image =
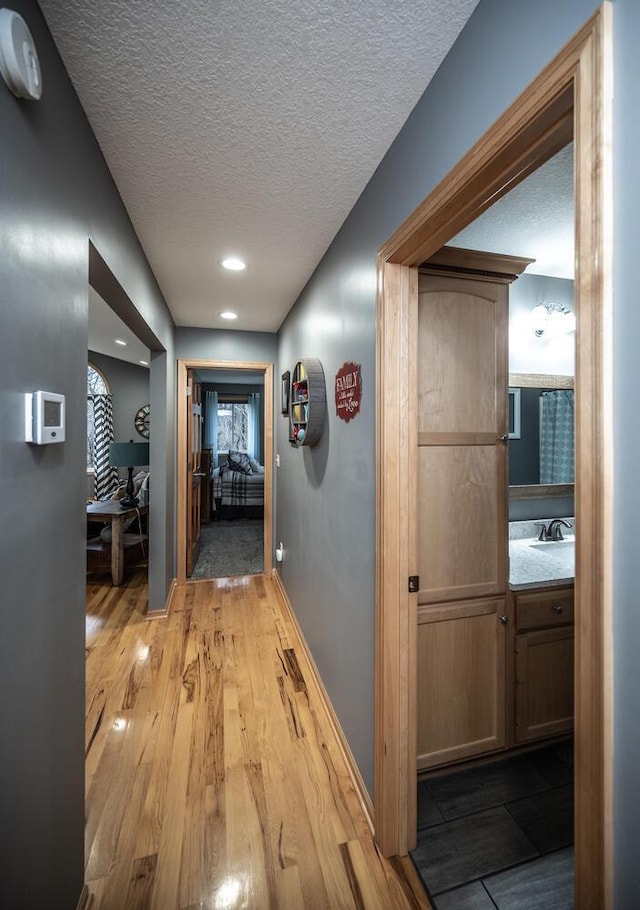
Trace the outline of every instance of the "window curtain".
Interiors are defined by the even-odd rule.
[[[540,452],[540,484],[574,483],[574,394],[572,390],[556,390],[543,393],[541,397]]]
[[[212,467],[218,467],[218,393],[215,391],[206,391],[204,397],[205,411],[204,424],[203,447],[212,451]]]
[[[94,420],[94,482],[95,498],[100,500],[112,493],[118,484],[118,469],[109,465],[109,447],[114,438],[112,404],[112,394],[101,394],[88,396],[88,400],[92,403]]]
[[[260,393],[250,393],[248,396],[248,423],[247,446],[247,452],[249,457],[261,461],[260,440],[261,442],[260,423]]]

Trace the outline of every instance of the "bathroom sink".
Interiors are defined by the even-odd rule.
[[[564,540],[560,541],[537,542],[530,544],[530,547],[551,553],[575,547],[575,540]]]

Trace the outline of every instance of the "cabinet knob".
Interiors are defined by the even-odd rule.
[[[562,604],[558,603],[557,603],[553,605],[553,611],[557,614],[561,614],[564,612],[564,608]]]
[[[508,617],[504,614],[499,614],[499,618],[502,624],[505,625],[508,623]]]

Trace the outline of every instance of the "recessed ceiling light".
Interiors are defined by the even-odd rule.
[[[122,346],[127,346],[127,342],[123,340],[119,339],[115,339],[115,343]]]
[[[222,311],[224,312],[219,313],[220,317],[227,320],[234,320],[238,318],[236,313],[235,313],[231,311]]]
[[[241,259],[237,257],[229,257],[222,260],[221,264],[225,269],[235,271],[240,271],[246,269],[246,263]]]
[[[148,366],[148,362],[145,360],[140,360],[139,363],[144,366]]]

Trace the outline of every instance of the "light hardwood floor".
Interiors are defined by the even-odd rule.
[[[273,580],[260,576],[206,581],[178,587],[169,618],[145,621],[147,592],[144,574],[137,572],[119,589],[87,581],[86,816],[86,875],[91,910],[236,910],[297,910],[430,908],[408,860],[388,862],[377,853],[295,631],[281,608]]]

